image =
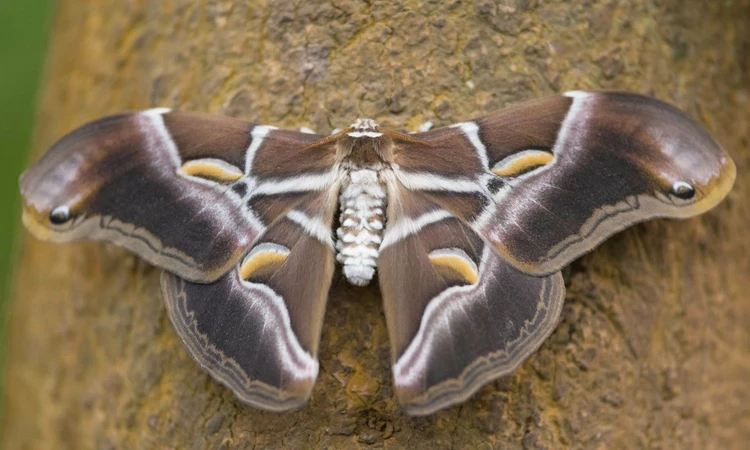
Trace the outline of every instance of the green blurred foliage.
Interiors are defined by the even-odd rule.
[[[10,282],[15,254],[15,240],[20,231],[20,201],[18,191],[18,178],[27,160],[32,140],[32,132],[37,90],[41,77],[53,3],[53,0],[0,0],[0,205],[2,209],[0,215],[0,336],[3,336],[7,316],[5,312],[10,291]],[[0,346],[0,357],[4,353]]]

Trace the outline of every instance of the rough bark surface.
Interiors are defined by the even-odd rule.
[[[186,1],[61,0],[38,118],[36,156],[64,132],[101,115],[157,105],[226,114],[285,127],[307,126],[322,132],[347,125],[358,116],[372,117],[383,125],[411,128],[428,119],[440,125],[475,117],[515,102],[570,89],[621,88],[650,93],[679,106],[707,125],[734,157],[739,171],[735,189],[718,208],[694,220],[650,222],[618,235],[564,272],[569,292],[561,321],[551,338],[516,373],[484,387],[468,402],[422,419],[405,418],[392,395],[388,340],[378,288],[352,288],[337,274],[329,300],[321,346],[321,372],[310,405],[294,413],[273,414],[244,407],[191,360],[165,314],[156,270],[119,248],[90,242],[57,246],[25,237],[17,271],[10,329],[2,441],[7,449],[241,448],[537,448],[738,449],[750,441],[750,241],[748,237],[750,182],[750,1],[621,0],[553,1],[521,0],[408,0],[403,2],[338,0]]]

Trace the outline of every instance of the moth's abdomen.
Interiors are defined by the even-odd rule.
[[[386,200],[386,192],[384,184],[380,181],[376,170],[366,169],[358,169],[349,172],[342,183],[340,198],[340,226],[337,230],[337,260],[344,265],[343,272],[349,282],[359,286],[365,286],[372,280],[377,262],[378,250],[381,242],[384,225],[384,212]]]

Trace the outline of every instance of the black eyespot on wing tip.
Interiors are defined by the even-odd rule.
[[[681,181],[679,181],[674,183],[671,190],[671,194],[683,200],[688,200],[692,199],[695,195],[695,190],[693,186],[688,183]]]
[[[56,225],[60,225],[65,223],[69,221],[72,217],[70,210],[67,206],[59,206],[51,211],[49,216],[49,220],[52,224]]]

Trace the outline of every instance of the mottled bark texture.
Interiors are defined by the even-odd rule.
[[[564,272],[569,291],[561,322],[549,340],[516,373],[482,388],[470,401],[427,418],[405,418],[393,397],[387,334],[377,286],[354,288],[337,275],[331,292],[321,344],[321,373],[309,405],[295,413],[273,414],[244,407],[191,360],[167,318],[160,292],[158,271],[119,248],[93,243],[54,246],[25,236],[17,270],[10,328],[2,439],[7,449],[242,448],[605,448],[736,449],[750,441],[750,242],[748,238],[750,179],[749,125],[750,103],[750,1],[621,0],[553,1],[521,0],[408,0],[403,2],[338,0],[184,1],[61,0],[38,117],[35,157],[65,131],[104,114],[159,105],[225,114],[285,127],[307,126],[324,133],[366,115],[387,126],[413,128],[427,119],[441,125],[481,115],[515,102],[570,89],[621,88],[650,93],[683,108],[709,128],[738,162],[736,188],[717,209],[691,221],[654,221],[621,233]]]

